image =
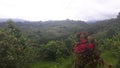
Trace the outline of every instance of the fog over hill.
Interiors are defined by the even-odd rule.
[[[14,22],[28,22],[28,20],[21,19],[17,18],[0,18],[0,22],[5,22],[9,20],[12,20]]]

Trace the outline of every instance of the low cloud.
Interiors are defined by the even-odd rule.
[[[66,19],[70,18],[68,19],[79,20],[86,20],[84,21],[93,20],[98,20],[107,19],[111,18],[116,17],[116,16],[120,10],[120,0],[0,0],[0,10],[1,8],[0,14],[0,18],[20,18],[30,20],[36,21],[37,20],[61,20]]]

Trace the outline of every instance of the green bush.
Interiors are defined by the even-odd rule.
[[[48,60],[57,60],[57,58],[66,57],[66,53],[68,53],[67,50],[67,48],[66,48],[64,43],[59,41],[49,41],[46,45],[42,45],[40,48],[40,58]]]
[[[36,56],[35,49],[32,48],[28,43],[28,39],[24,37],[21,33],[19,29],[18,29],[13,25],[12,21],[8,21],[6,28],[5,28],[1,31],[0,32],[0,68],[22,68],[29,63],[31,63],[33,60],[34,62],[35,54]]]

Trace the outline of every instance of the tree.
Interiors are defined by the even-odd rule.
[[[59,58],[68,56],[66,54],[67,52],[67,48],[66,48],[64,43],[60,41],[49,41],[46,45],[42,45],[40,48],[40,54],[41,54],[40,58],[47,60],[57,60]]]
[[[114,36],[116,33],[115,29],[111,28],[113,29],[109,29],[106,34],[106,36],[110,38]]]
[[[3,68],[21,68],[25,65],[33,60],[35,56],[32,55],[36,55],[35,54],[32,48],[28,43],[28,39],[23,36],[18,28],[15,27],[15,26],[11,20],[10,20],[8,21],[7,22],[6,26],[1,32],[0,30],[0,35],[1,39],[0,40],[0,67]]]

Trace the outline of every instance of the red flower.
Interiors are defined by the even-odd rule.
[[[87,42],[86,38],[81,38],[80,41],[82,44],[86,43]]]
[[[86,48],[86,44],[77,44],[75,48],[74,47],[74,51],[76,54],[80,53],[85,52]]]
[[[96,45],[91,43],[89,43],[88,46],[92,51],[94,49]]]
[[[87,44],[86,46],[86,44],[82,44],[81,47],[80,52],[85,52]]]
[[[80,47],[78,46],[77,45],[74,49],[74,51],[77,55],[79,52]]]

